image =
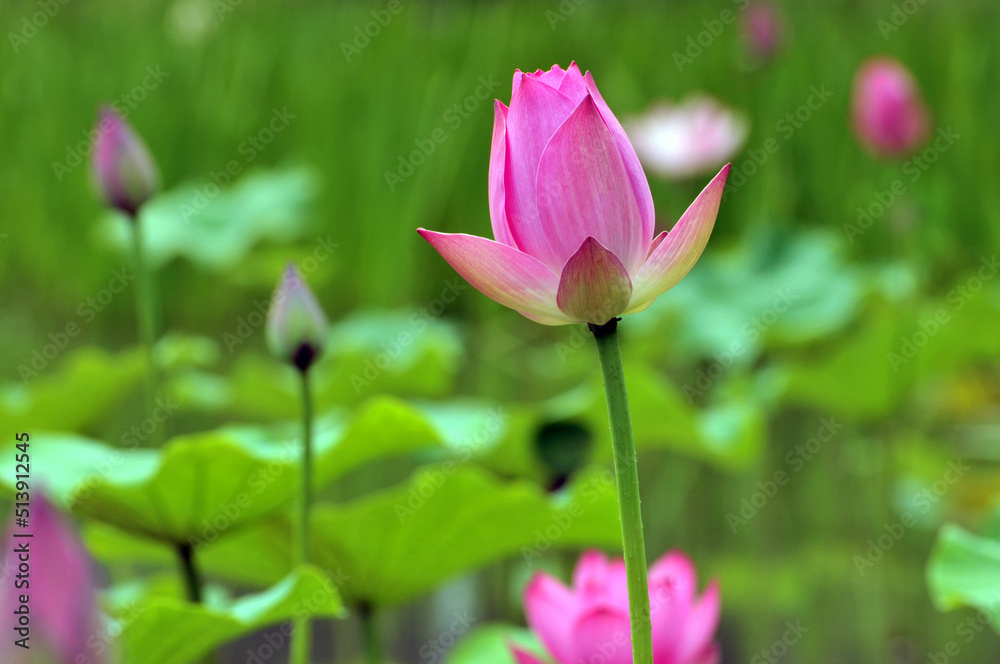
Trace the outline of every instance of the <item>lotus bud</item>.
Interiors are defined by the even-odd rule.
[[[281,359],[290,362],[301,371],[306,371],[321,353],[328,329],[326,318],[314,295],[302,279],[294,264],[290,264],[286,269],[272,299],[268,315],[266,331],[268,344],[271,352]]]
[[[97,184],[108,205],[125,213],[134,219],[139,209],[156,193],[158,178],[155,164],[145,144],[124,119],[109,107],[101,110],[98,128],[98,136],[93,154],[93,170]]]
[[[911,153],[921,146],[927,137],[930,120],[914,77],[901,63],[889,58],[879,57],[870,60],[860,68],[855,78],[852,94],[853,122],[855,131],[861,143],[870,151],[880,156],[897,157]]]

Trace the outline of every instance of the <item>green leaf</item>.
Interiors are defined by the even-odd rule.
[[[928,582],[933,600],[940,610],[949,610],[964,606],[980,609],[992,615],[994,630],[1000,631],[1000,541],[979,537],[955,525],[947,524],[942,528],[928,563]]]
[[[563,491],[549,496],[531,481],[501,482],[482,469],[448,463],[424,468],[403,485],[370,495],[342,506],[316,505],[313,515],[311,560],[343,583],[338,584],[346,601],[388,606],[404,603],[455,577],[517,553],[532,561],[550,549],[595,546],[613,548],[620,546],[617,500],[612,472],[595,469],[582,473]],[[268,575],[289,567],[291,532],[285,515],[224,539],[206,548],[200,558],[206,572],[217,578],[242,583],[265,583],[273,581]]]
[[[314,518],[314,561],[348,576],[342,590],[347,597],[383,605],[399,604],[426,592],[450,578],[519,552],[530,560],[554,546],[560,548],[587,545],[615,547],[621,543],[614,478],[609,471],[584,474],[562,495],[548,496],[532,482],[501,483],[482,470],[445,464],[420,471],[407,485],[367,497],[342,507],[318,506]]]
[[[50,361],[33,365],[31,357],[25,357],[23,367],[34,372],[38,367],[39,375],[28,378],[27,382],[7,383],[0,390],[0,424],[5,430],[30,431],[34,429],[76,431],[91,427],[100,422],[126,399],[141,382],[145,371],[145,361],[142,353],[135,349],[116,354],[111,354],[97,348],[85,347],[70,351],[54,371]]]
[[[221,191],[210,180],[182,185],[154,198],[143,208],[142,219],[147,256],[151,266],[158,268],[178,257],[184,257],[202,267],[222,272],[235,267],[262,240],[285,242],[297,238],[305,229],[305,218],[319,190],[318,176],[308,168],[290,168],[280,170],[252,172],[240,177]],[[118,218],[110,217],[103,223],[102,232],[113,243],[123,248],[128,247],[130,229]]]
[[[44,480],[60,501],[71,506],[76,513],[108,523],[127,531],[170,542],[205,542],[276,513],[290,503],[296,493],[301,439],[297,425],[279,425],[271,427],[230,427],[172,438],[159,450],[119,450],[81,437],[41,435],[31,439],[36,478]],[[373,460],[435,447],[445,449],[441,437],[421,411],[396,399],[385,397],[371,400],[345,425],[339,416],[321,419],[316,426],[314,482],[319,489],[351,470]],[[1,481],[14,476],[12,466]],[[3,466],[11,466],[14,457],[3,460]]]
[[[460,641],[445,657],[445,664],[514,664],[515,660],[509,648],[509,644],[513,643],[534,654],[542,661],[551,661],[537,637],[527,629],[501,624],[494,624],[478,628]]]
[[[334,618],[343,616],[343,608],[336,590],[330,580],[320,571],[310,567],[302,567],[263,593],[246,596],[221,606],[198,605],[166,598],[153,598],[141,603],[129,614],[117,618],[122,630],[120,640],[123,661],[133,664],[189,664],[227,643],[262,629],[304,614],[317,618]],[[275,637],[287,639],[289,632],[283,629]]]
[[[862,327],[840,341],[828,351],[816,357],[791,361],[784,365],[784,398],[787,403],[812,407],[822,411],[861,417],[876,418],[889,412],[900,403],[906,386],[905,373],[895,370],[889,359],[889,352],[899,352],[898,324],[891,315],[878,313]]]
[[[731,351],[734,343],[740,343],[743,349],[735,359],[742,364],[750,364],[767,345],[802,343],[818,339],[845,326],[857,313],[862,290],[860,276],[843,258],[843,241],[829,233],[814,232],[791,236],[781,233],[761,232],[729,251],[715,251],[701,260],[693,271],[666,296],[659,298],[644,316],[636,318],[635,326],[639,334],[662,338],[664,318],[678,319],[680,326],[672,353],[709,355]]]

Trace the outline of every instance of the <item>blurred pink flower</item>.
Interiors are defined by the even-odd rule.
[[[134,217],[139,208],[156,192],[158,179],[155,164],[145,144],[122,117],[110,107],[101,110],[97,130],[98,136],[93,153],[93,170],[96,182],[108,205]]]
[[[632,658],[625,562],[620,559],[610,561],[600,552],[588,551],[578,560],[571,589],[544,573],[536,574],[525,590],[524,602],[528,625],[558,664],[574,664],[594,661],[595,655],[608,664],[631,664]],[[698,598],[696,571],[691,561],[680,551],[672,551],[660,558],[649,570],[649,576],[654,664],[718,664],[720,651],[713,641],[720,614],[720,594],[717,582],[710,582],[702,595]],[[512,645],[511,650],[520,664],[542,664],[543,660],[527,651]]]
[[[681,217],[672,231],[654,237],[654,206],[645,176],[625,132],[601,96],[589,72],[584,76],[574,62],[566,71],[557,66],[546,72],[515,73],[510,108],[497,101],[489,177],[489,198],[494,240],[463,234],[448,234],[418,229],[422,236],[467,280],[483,294],[537,322],[552,326],[581,322],[602,324],[621,314],[639,312],[682,279],[698,259],[712,230],[729,168],[725,166]]]
[[[653,106],[643,115],[629,122],[627,129],[640,159],[646,168],[666,179],[681,179],[712,171],[731,158],[742,146],[748,135],[749,125],[745,118],[738,113],[723,106],[716,99],[703,95],[694,95],[676,106],[663,102]]]
[[[878,57],[869,60],[859,69],[855,77],[852,93],[853,125],[859,140],[866,148],[877,155],[893,157],[906,155],[917,149],[927,137],[930,122],[928,113],[914,78],[908,70],[897,61],[886,57]]]
[[[781,12],[773,4],[763,2],[753,4],[746,9],[742,16],[742,29],[744,42],[748,51],[753,58],[761,61],[770,59],[782,46],[784,39],[784,22]]]
[[[57,510],[38,489],[32,495],[27,529],[18,525],[13,519],[4,538],[3,562],[9,566],[11,577],[6,580],[0,596],[0,613],[12,622],[19,620],[23,596],[28,599],[27,605],[30,612],[30,651],[15,645],[15,640],[24,637],[15,630],[0,643],[0,660],[6,664],[26,664],[39,661],[37,653],[46,652],[56,664],[75,664],[80,661],[96,664],[104,662],[103,651],[88,646],[88,639],[98,634],[100,624],[93,581],[90,557],[74,531]],[[24,533],[31,533],[33,537],[15,537]],[[24,577],[14,575],[25,574],[25,563],[29,570]],[[26,585],[16,586],[15,581]]]

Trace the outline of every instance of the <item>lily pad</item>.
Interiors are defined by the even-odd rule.
[[[201,605],[165,598],[154,598],[139,604],[131,614],[118,618],[122,660],[131,664],[189,664],[225,644],[264,628],[307,614],[314,618],[336,618],[344,615],[343,607],[336,589],[330,579],[319,570],[311,567],[301,567],[271,588],[258,594],[248,595],[221,606]],[[290,631],[286,627],[273,636],[287,641]]]
[[[932,597],[939,610],[950,610],[964,606],[979,609],[991,615],[994,629],[1000,633],[1000,541],[977,536],[955,525],[948,524],[942,528],[928,564],[927,577]]]

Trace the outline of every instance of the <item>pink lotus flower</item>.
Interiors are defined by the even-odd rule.
[[[690,206],[671,231],[654,237],[654,207],[646,178],[626,134],[600,94],[589,72],[583,76],[574,62],[566,71],[557,66],[546,72],[515,73],[510,108],[497,101],[489,175],[489,200],[494,240],[463,234],[447,234],[419,229],[420,233],[476,290],[535,321],[551,326],[582,322],[602,324],[621,314],[641,311],[683,278],[700,256],[713,227],[728,171],[725,167]]]
[[[743,15],[742,25],[743,37],[746,47],[752,57],[761,61],[770,59],[781,47],[784,36],[784,29],[782,16],[779,10],[773,5],[769,3],[756,3],[746,9]]]
[[[156,192],[158,179],[155,164],[145,144],[122,117],[109,107],[101,110],[98,128],[98,137],[93,154],[93,169],[96,181],[108,205],[134,217],[140,207]]]
[[[0,660],[6,664],[26,664],[39,661],[51,661],[57,664],[75,664],[80,661],[98,664],[105,661],[98,650],[87,645],[88,639],[98,635],[99,624],[90,558],[73,530],[43,494],[36,489],[32,496],[27,528],[19,527],[13,520],[4,538],[3,562],[10,575],[3,580],[4,587],[0,595],[0,613],[12,628],[16,626],[22,594],[27,595],[30,614],[30,651],[15,645],[15,640],[24,636],[12,630],[0,644]],[[28,586],[14,587],[24,554],[29,557]],[[37,658],[39,653],[47,653],[51,660]],[[15,537],[19,534],[32,533],[32,538]],[[28,553],[18,550],[27,545]]]
[[[641,161],[646,168],[668,180],[682,179],[714,170],[734,155],[741,147],[747,138],[749,126],[745,118],[707,95],[697,94],[676,105],[664,102],[654,105],[642,116],[627,124],[627,129]]]
[[[595,661],[595,655],[608,664],[631,664],[632,658],[625,562],[620,559],[610,561],[600,552],[588,551],[578,560],[571,589],[543,573],[536,574],[526,588],[524,600],[528,624],[558,664],[573,664]],[[697,597],[697,578],[693,564],[682,552],[672,551],[660,558],[649,570],[649,582],[654,664],[718,664],[719,650],[712,640],[717,627],[720,611],[720,597],[717,582],[710,582],[702,595]],[[543,660],[512,644],[511,649],[520,664],[543,664]]]
[[[871,59],[860,68],[855,77],[852,93],[853,119],[854,130],[862,144],[875,154],[892,157],[906,155],[919,147],[927,136],[929,125],[929,116],[914,78],[904,66],[893,59],[881,57]]]

